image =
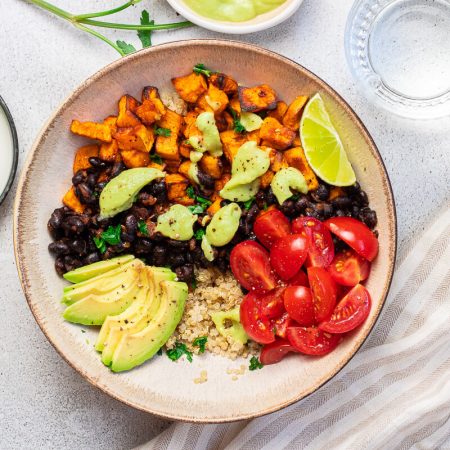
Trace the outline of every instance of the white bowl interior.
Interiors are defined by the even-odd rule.
[[[359,347],[370,330],[381,308],[390,282],[395,256],[395,213],[391,194],[385,172],[378,154],[352,112],[324,84],[291,61],[246,44],[239,44],[223,41],[190,41],[163,45],[140,52],[110,65],[83,84],[56,113],[37,140],[22,176],[16,200],[15,223],[15,239],[19,271],[29,304],[39,324],[49,339],[66,360],[90,381],[113,396],[135,407],[170,418],[195,421],[226,421],[255,416],[276,410],[311,393],[338,371]],[[61,314],[64,308],[60,303],[62,288],[66,284],[53,270],[54,261],[47,249],[50,237],[45,226],[53,209],[61,205],[61,198],[70,185],[74,150],[85,141],[71,134],[68,129],[72,119],[100,120],[116,111],[118,98],[126,93],[139,97],[143,86],[150,85],[170,89],[170,78],[189,72],[198,62],[232,75],[243,84],[254,85],[264,82],[274,87],[280,98],[288,102],[297,95],[321,92],[344,142],[359,179],[379,217],[380,254],[373,266],[368,286],[373,298],[373,305],[369,319],[333,352],[323,358],[290,357],[279,364],[245,374],[234,382],[226,369],[248,366],[248,361],[232,361],[222,357],[207,355],[194,358],[192,365],[184,360],[174,363],[165,356],[157,357],[138,368],[127,373],[113,374],[103,365],[93,347],[97,330],[88,330],[63,321]],[[205,384],[193,384],[203,368],[209,375]]]

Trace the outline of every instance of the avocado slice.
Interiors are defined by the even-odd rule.
[[[114,352],[111,365],[111,371],[118,372],[129,370],[141,364],[152,357],[164,345],[175,330],[182,316],[188,292],[188,288],[186,283],[171,281],[162,281],[160,284],[162,291],[161,304],[156,314],[148,326],[138,333],[132,334],[125,334],[120,340]]]
[[[132,304],[137,298],[137,294],[142,286],[138,283],[139,279],[139,272],[145,269],[135,269],[136,275],[134,280],[123,281],[122,285],[116,286],[109,291],[103,291],[99,295],[95,290],[91,293],[88,292],[86,296],[67,307],[63,314],[63,316],[67,321],[87,325],[102,325],[107,316],[120,314]],[[120,280],[125,280],[119,276]]]
[[[66,290],[63,294],[62,302],[68,305],[78,301],[91,294],[102,295],[112,291],[112,290],[136,281],[139,275],[138,269],[144,267],[144,264],[139,260],[134,260],[119,268],[111,271],[91,279],[72,286],[72,289]]]
[[[134,259],[134,255],[123,255],[118,257],[107,260],[101,261],[96,262],[76,269],[66,273],[63,276],[65,279],[73,283],[77,283],[88,280],[102,274],[118,268],[122,265]]]

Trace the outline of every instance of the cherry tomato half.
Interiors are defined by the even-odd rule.
[[[280,362],[288,353],[293,352],[298,352],[296,348],[291,345],[288,340],[277,338],[274,342],[266,345],[263,348],[260,355],[260,360],[262,364],[267,365],[274,364]]]
[[[371,305],[371,301],[370,294],[364,286],[358,284],[350,290],[346,296],[338,303],[329,321],[323,322],[319,325],[319,329],[331,333],[344,333],[354,329],[365,321],[370,311]]]
[[[259,244],[251,240],[247,240],[236,245],[231,252],[230,257],[230,265],[234,276],[243,287],[251,292],[263,293],[267,292],[275,288],[277,282],[271,270],[269,255],[267,251]]]
[[[286,333],[288,328],[294,325],[294,322],[287,312],[284,312],[280,317],[272,321],[272,328],[277,336],[284,338],[286,337]]]
[[[305,233],[308,243],[308,252],[310,265],[317,267],[327,267],[333,259],[334,255],[334,244],[330,233],[326,227],[317,219],[310,217],[299,217],[292,222],[292,227],[293,233]]]
[[[298,234],[293,234],[278,239],[272,246],[270,250],[270,264],[275,271],[283,280],[287,280],[297,274],[304,262],[307,256],[307,242],[305,236]]]
[[[371,230],[362,222],[356,219],[349,217],[334,217],[325,221],[324,224],[329,230],[340,238],[352,248],[360,255],[372,262],[378,254],[379,244],[377,239]]]
[[[289,285],[296,286],[304,286],[309,287],[309,281],[307,276],[305,272],[301,269],[298,273],[288,280]]]
[[[261,301],[261,311],[264,316],[271,319],[280,317],[285,311],[284,302],[284,288],[280,287],[275,289],[260,297]]]
[[[300,352],[309,355],[321,356],[329,353],[337,347],[341,339],[339,335],[335,335],[327,333],[315,327],[292,327],[288,329],[287,334],[288,339],[291,345],[296,348]]]
[[[332,314],[336,304],[337,294],[337,286],[326,269],[319,267],[309,267],[307,271],[310,285],[313,297],[315,318],[316,322],[320,323],[321,322],[329,319]]]
[[[286,216],[283,213],[276,209],[272,209],[257,217],[253,226],[253,231],[258,239],[266,248],[270,249],[274,242],[280,238],[289,235],[291,231],[290,223]]]
[[[370,271],[370,262],[360,256],[352,250],[346,249],[336,255],[330,266],[329,265],[328,270],[334,280],[341,285],[346,286],[354,286],[368,278]]]
[[[240,319],[245,331],[250,338],[255,341],[262,344],[267,344],[272,342],[275,340],[275,336],[272,327],[271,321],[262,314],[261,309],[261,301],[255,293],[248,293],[243,299],[240,308]]]
[[[300,325],[305,326],[312,326],[315,322],[313,298],[311,291],[308,287],[300,286],[288,286],[284,292],[284,305],[288,314],[294,320]]]

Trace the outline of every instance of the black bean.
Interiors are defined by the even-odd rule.
[[[149,194],[156,198],[159,203],[163,203],[166,202],[167,198],[167,194],[166,183],[163,181],[156,181],[149,185],[149,186],[147,190]]]
[[[178,267],[181,266],[186,263],[185,257],[184,257],[182,253],[179,253],[175,254],[171,254],[169,260],[169,262],[170,266],[174,267]]]
[[[123,233],[122,231],[121,237],[124,242],[130,242],[128,243],[134,242],[135,238],[136,240],[136,235],[134,234],[129,233],[125,231]]]
[[[215,181],[210,175],[200,170],[198,170],[198,179],[201,185],[206,188],[209,189],[214,189]]]
[[[71,241],[69,241],[69,245],[72,250],[80,256],[82,256],[86,253],[87,247],[86,241],[82,239],[75,239]]]
[[[138,220],[142,220],[146,221],[149,217],[150,215],[150,213],[148,209],[144,207],[139,207],[135,205],[129,210],[130,214],[134,215]]]
[[[151,252],[153,248],[153,244],[151,240],[146,238],[138,238],[134,243],[134,249],[136,253],[136,254],[140,255],[147,254]]]
[[[343,210],[339,209],[335,211],[335,216],[340,217],[346,216],[346,214]]]
[[[89,253],[83,260],[83,264],[86,265],[88,265],[96,262],[100,260],[100,256],[99,256],[98,252],[91,252],[93,253]]]
[[[359,193],[361,189],[360,184],[357,182],[355,182],[355,184],[351,186],[346,187],[345,190],[349,195],[353,195]]]
[[[300,213],[304,211],[305,209],[306,208],[311,206],[311,202],[309,201],[307,196],[305,194],[301,194],[299,198],[297,199],[295,203],[295,207],[296,211]]]
[[[66,272],[66,267],[65,269],[64,261],[63,257],[59,256],[61,257],[57,257],[55,261],[55,268],[57,273],[61,276]]]
[[[153,206],[157,201],[156,197],[146,192],[140,192],[137,200],[138,202],[145,206]]]
[[[230,201],[228,200],[222,200],[220,204],[221,207],[223,207],[233,202]]]
[[[188,242],[185,241],[181,241],[172,239],[168,239],[167,242],[168,245],[173,248],[181,250],[187,250],[188,246]]]
[[[107,183],[106,181],[102,181],[104,182],[100,182],[96,184],[96,190],[97,192],[101,192],[103,190]]]
[[[72,182],[74,186],[75,184],[75,186],[81,183],[82,182],[84,182],[87,176],[87,174],[85,170],[78,170],[74,176],[73,175]]]
[[[75,188],[75,192],[81,203],[86,204],[92,204],[97,202],[97,198],[95,196],[93,192],[93,189],[86,184],[88,183],[79,183]]]
[[[89,163],[95,168],[99,170],[105,169],[107,166],[106,162],[97,157],[90,157],[89,159]]]
[[[360,192],[352,197],[353,201],[358,205],[363,207],[368,206],[369,202],[367,194],[363,191],[360,191]]]
[[[194,266],[191,264],[185,264],[175,269],[175,272],[179,281],[190,282],[194,277]]]
[[[287,199],[289,200],[284,201],[280,208],[280,209],[283,213],[289,217],[293,217],[295,215],[296,211],[295,201],[291,200]]]
[[[317,190],[312,192],[311,191],[311,196],[316,202],[327,200],[330,192],[328,187],[324,184],[320,184]]]
[[[358,218],[363,222],[370,228],[373,229],[377,224],[377,216],[375,211],[367,207],[365,207],[360,210],[359,216]]]
[[[137,231],[138,227],[138,222],[136,218],[133,214],[128,214],[125,219],[125,224],[126,232],[131,235],[135,235]]]
[[[195,238],[193,238],[188,242],[189,250],[192,251],[196,248],[197,244],[197,242]]]
[[[86,228],[86,224],[85,223],[79,216],[75,215],[71,216],[68,216],[64,221],[62,226],[66,232],[68,234],[72,233],[76,234],[80,234],[84,232]]]
[[[58,241],[50,243],[48,247],[49,251],[54,254],[57,255],[67,255],[71,252],[69,246],[66,241],[62,240],[58,240]]]
[[[61,227],[64,216],[64,210],[63,208],[59,208],[54,210],[49,220],[48,224],[55,230]]]
[[[318,213],[325,219],[330,218],[333,214],[333,207],[330,203],[326,202],[321,202],[316,204],[315,208]]]
[[[265,205],[266,200],[266,196],[264,192],[265,191],[258,191],[256,195],[255,196],[255,201],[259,209],[263,209]]]
[[[333,207],[337,209],[345,209],[350,207],[352,203],[352,200],[347,196],[339,196],[335,198],[334,198],[331,203],[332,203]]]
[[[119,175],[122,171],[126,170],[126,166],[121,162],[115,162],[111,170],[111,178],[113,178]]]
[[[64,259],[64,265],[67,272],[71,271],[77,268],[82,266],[82,262],[78,259],[75,258],[71,256],[65,256]]]
[[[266,194],[266,202],[267,206],[269,206],[273,204],[276,204],[277,202],[276,196],[273,193],[272,189],[269,187]]]
[[[92,189],[94,189],[95,188],[98,177],[96,174],[91,173],[91,174],[88,175],[86,179],[86,184]]]
[[[249,224],[253,224],[260,211],[260,210],[255,202],[250,208],[247,213],[246,218],[246,222]]]
[[[166,260],[167,252],[165,247],[161,246],[157,245],[159,246],[154,247],[152,255],[153,255],[153,261],[154,265],[159,266],[161,267],[166,265]]]

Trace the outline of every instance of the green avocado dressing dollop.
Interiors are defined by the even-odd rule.
[[[197,13],[205,17],[217,20],[235,22],[240,22],[250,20],[261,14],[263,14],[273,10],[285,2],[287,0],[184,0],[189,7]]]

